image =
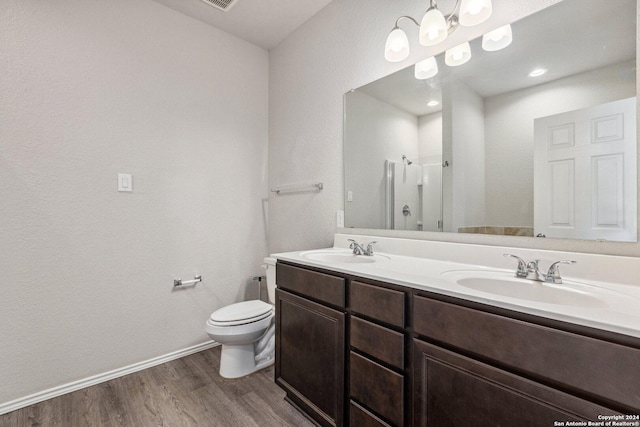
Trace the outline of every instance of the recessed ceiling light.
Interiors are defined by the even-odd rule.
[[[434,100],[433,100],[429,102],[428,101],[427,106],[432,107],[439,105],[439,102]]]
[[[543,68],[539,68],[530,72],[529,75],[531,77],[537,77],[542,75],[546,73],[548,70]]]

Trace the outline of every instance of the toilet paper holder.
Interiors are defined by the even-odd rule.
[[[199,276],[195,276],[193,280],[190,280],[184,281],[181,279],[174,279],[173,285],[174,287],[186,285],[194,284],[202,281],[202,275],[197,275]]]

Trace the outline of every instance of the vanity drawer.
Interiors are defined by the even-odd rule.
[[[357,427],[390,427],[390,424],[386,423],[375,415],[353,401],[351,401],[349,410],[350,426]]]
[[[404,334],[397,332],[356,317],[352,316],[350,320],[350,342],[351,346],[373,357],[400,369],[404,369]]]
[[[404,328],[405,324],[405,293],[355,281],[350,282],[350,306],[353,312],[381,321],[400,328]]]
[[[636,411],[640,409],[640,350],[634,348],[514,319],[423,297],[414,296],[414,331],[418,334],[455,347],[475,356],[494,361],[507,369],[511,368],[521,374],[536,378],[548,384],[600,400],[604,403]]]
[[[350,395],[352,399],[371,409],[395,426],[402,426],[404,422],[404,376],[382,366],[351,351],[350,356]]]
[[[276,281],[279,288],[285,289],[343,308],[345,307],[345,280],[342,278],[318,272],[308,270],[284,264],[278,262],[276,266]]]

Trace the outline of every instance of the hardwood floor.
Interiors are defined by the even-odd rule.
[[[219,376],[220,347],[211,349],[132,374],[61,396],[0,416],[0,427],[10,427],[39,426],[43,427],[126,426],[142,427],[151,426],[219,426],[223,427],[278,426],[314,426],[311,422],[284,400],[284,392],[273,381],[273,366],[241,379],[227,380]]]

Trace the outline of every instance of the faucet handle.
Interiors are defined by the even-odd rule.
[[[511,254],[506,254],[506,253],[502,255],[505,257],[509,257],[514,258],[518,260],[518,265],[516,273],[516,277],[525,278],[527,277],[528,273],[528,267],[525,261],[521,258],[515,255]]]
[[[546,281],[551,282],[557,284],[561,284],[562,280],[559,274],[559,264],[575,264],[578,262],[574,260],[559,260],[561,261],[554,262],[549,268],[548,272],[546,276]]]
[[[358,244],[355,240],[351,239],[348,239],[349,242],[351,242],[349,246],[349,248],[353,250],[353,254],[356,255],[362,255],[363,253],[363,249],[360,244]]]
[[[377,243],[377,241],[373,241],[368,243],[366,248],[365,251],[365,255],[372,256],[373,254],[373,245]]]

